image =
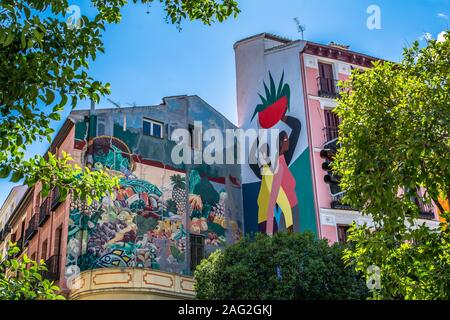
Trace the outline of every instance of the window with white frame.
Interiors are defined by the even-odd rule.
[[[157,137],[158,138],[163,138],[163,130],[164,126],[163,123],[151,119],[145,118],[143,120],[143,134],[149,136]]]

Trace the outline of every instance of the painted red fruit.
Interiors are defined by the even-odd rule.
[[[266,108],[258,113],[259,124],[261,128],[266,129],[272,128],[274,126],[285,116],[287,109],[288,104],[288,100],[286,96],[283,96],[274,103],[270,105]]]

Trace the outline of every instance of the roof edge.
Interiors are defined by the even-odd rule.
[[[265,33],[261,33],[251,36],[247,37],[237,41],[234,45],[234,49],[235,49],[241,44],[248,41],[255,40],[260,38],[267,39],[279,42],[282,44],[286,44],[292,42],[292,40],[288,38],[282,37],[274,34],[263,32]]]

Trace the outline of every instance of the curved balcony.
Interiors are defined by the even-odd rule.
[[[193,277],[183,276],[178,274],[162,272],[157,270],[136,268],[105,268],[85,271],[80,273],[79,277],[74,277],[67,281],[67,285],[71,290],[68,298],[78,300],[171,300],[194,299],[195,295],[193,286],[194,282]]]

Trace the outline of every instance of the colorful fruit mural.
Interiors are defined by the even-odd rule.
[[[120,187],[111,195],[89,205],[80,201],[72,201],[70,211],[68,246],[66,267],[77,265],[81,271],[98,268],[127,267],[150,268],[168,272],[183,273],[190,273],[188,261],[189,251],[189,234],[202,235],[204,238],[206,256],[222,247],[228,242],[240,239],[243,226],[240,207],[241,191],[238,177],[211,177],[204,173],[210,171],[214,168],[175,168],[155,158],[145,159],[136,145],[143,137],[134,139],[136,143],[130,146],[121,139],[114,136],[98,136],[87,142],[86,126],[80,121],[75,145],[82,149],[82,162],[94,169],[107,169],[111,174],[120,178]],[[133,130],[132,136],[139,136],[137,128],[133,127],[133,116],[129,116],[130,121],[127,130]],[[154,140],[156,149],[168,142],[163,140]],[[128,137],[128,131],[117,130],[122,137]],[[238,199],[230,204],[229,199]]]

